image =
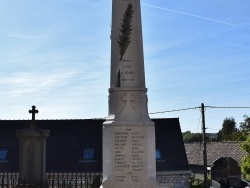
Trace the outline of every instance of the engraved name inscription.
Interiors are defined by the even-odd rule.
[[[123,60],[123,62],[121,72],[121,82],[135,82],[136,80],[136,71],[134,70],[132,60]]]
[[[141,172],[144,171],[145,166],[144,159],[144,149],[145,137],[141,131],[135,128],[131,127],[132,128],[127,128],[119,129],[115,130],[113,137],[114,143],[114,174],[115,174],[114,178],[115,182],[124,183],[129,181],[132,182],[136,183],[136,182],[140,183],[141,180],[140,177]]]

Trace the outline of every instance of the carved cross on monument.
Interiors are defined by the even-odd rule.
[[[36,110],[36,106],[33,105],[32,108],[32,110],[28,110],[30,111],[28,112],[32,114],[32,120],[31,127],[36,127],[35,120],[35,114],[39,112],[40,111]]]
[[[123,101],[126,101],[127,105],[129,102],[131,104],[132,101],[135,101],[135,97],[131,96],[131,93],[127,93],[125,97],[124,95],[122,98]]]
[[[134,111],[132,104],[132,101],[135,101],[135,97],[130,94],[132,93],[127,93],[125,97],[124,95],[122,98],[122,100],[126,102],[126,103],[122,111],[122,114],[127,114],[127,115],[131,113],[131,112],[135,112]]]

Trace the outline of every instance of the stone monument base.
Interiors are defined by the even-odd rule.
[[[129,188],[157,188],[157,183],[155,182],[144,182],[139,184],[129,183],[119,184],[106,179],[106,180],[103,181],[103,185],[99,188],[126,188],[124,187]]]
[[[153,121],[124,121],[114,122],[108,121],[104,123],[103,130],[103,138],[105,138],[103,141],[103,180],[102,188],[157,188],[156,177],[156,172],[155,145],[155,129]]]
[[[118,184],[110,181],[108,180],[106,181],[104,181],[102,186],[100,187],[103,188],[126,188],[124,187],[129,188],[155,188],[157,187],[157,183],[155,182],[147,182],[141,183],[137,185],[127,183],[126,182],[124,186]]]

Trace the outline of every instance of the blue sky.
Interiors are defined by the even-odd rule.
[[[108,95],[110,68],[110,36],[111,14],[111,0],[9,0],[0,2],[0,92],[0,119],[30,119],[31,115],[27,112],[35,104],[39,110],[38,119],[77,119],[100,118],[106,117],[108,113]],[[141,0],[146,80],[149,102],[149,112],[157,112],[197,107],[203,102],[207,106],[250,106],[250,12],[250,0],[191,0],[187,1],[179,0]],[[209,132],[218,132],[225,117],[234,117],[237,123],[243,121],[243,115],[250,115],[250,109],[216,109],[206,108],[206,126]],[[168,113],[152,114],[150,118],[164,118],[179,117],[182,131],[201,132],[200,109]]]

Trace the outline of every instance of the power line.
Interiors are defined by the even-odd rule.
[[[170,112],[183,111],[196,109],[201,107],[194,107],[192,108],[188,108],[175,110],[165,111],[158,112],[150,113],[148,114],[155,114],[166,113]]]
[[[230,108],[233,109],[237,109],[235,108],[241,109],[245,109],[250,108],[250,107],[226,107],[212,106],[204,106],[207,108],[222,108],[227,109],[225,108],[230,109]]]
[[[181,111],[191,110],[200,108],[202,107],[193,107],[191,108],[180,109],[174,110],[163,111],[150,113],[148,114],[156,114],[167,113]],[[213,106],[205,106],[205,108],[218,108],[223,109],[221,108],[228,109],[250,109],[250,107],[227,107]]]

